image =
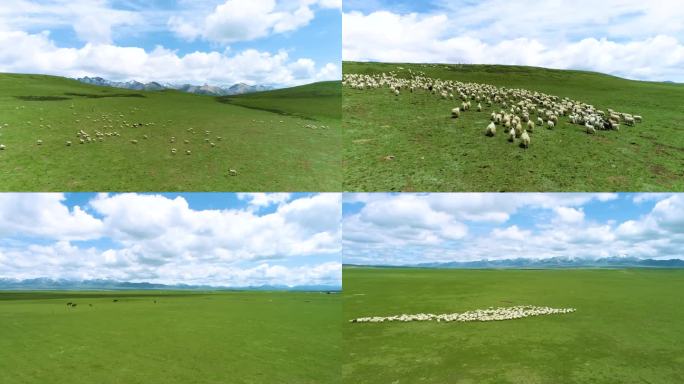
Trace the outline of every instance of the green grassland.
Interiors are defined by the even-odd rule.
[[[483,136],[492,110],[485,106],[484,112],[468,111],[455,121],[450,118],[450,110],[458,104],[452,100],[445,100],[425,92],[403,92],[396,98],[387,88],[368,90],[343,89],[343,148],[344,190],[349,191],[678,191],[684,190],[684,85],[676,84],[633,81],[591,72],[555,70],[529,67],[477,65],[391,64],[344,62],[343,73],[373,74],[395,72],[398,77],[410,78],[409,69],[432,78],[490,84],[500,87],[528,89],[593,104],[598,108],[642,115],[645,121],[633,127],[623,126],[620,131],[600,131],[593,135],[587,135],[582,126],[568,124],[566,116],[555,130],[535,129],[531,136],[531,147],[526,150],[508,142],[501,129],[493,139]],[[495,103],[492,108],[498,111],[502,107]]]
[[[0,74],[0,144],[7,146],[0,154],[0,190],[9,191],[339,191],[342,183],[341,167],[340,86],[338,82],[318,83],[300,87],[227,98],[219,98],[172,91],[148,92],[93,86],[65,78],[37,75]],[[79,145],[78,130],[83,130],[95,139],[95,130],[105,133],[119,132],[120,136],[104,136],[103,140]],[[229,176],[230,169],[237,170],[237,176]]]
[[[340,382],[341,333],[340,329],[341,299],[337,294],[280,292],[246,292],[198,293],[137,291],[128,292],[11,292],[0,292],[0,382],[5,384],[42,383],[74,383],[181,384],[270,383],[315,384]],[[78,306],[70,308],[65,305],[72,301]]]
[[[681,304],[681,294],[684,290],[684,271],[628,269],[608,270],[469,270],[344,268],[343,317],[347,321],[343,326],[343,382],[352,384],[477,383],[662,383],[684,383],[684,308]],[[506,307],[514,305],[534,305],[576,309],[576,313],[494,322],[452,323],[422,322],[400,323],[348,323],[350,319],[365,316],[383,316],[406,313],[450,313],[490,307]]]

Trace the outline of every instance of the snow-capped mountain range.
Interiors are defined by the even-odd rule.
[[[167,89],[173,89],[189,93],[214,96],[218,96],[235,95],[265,91],[273,89],[273,87],[261,85],[250,85],[243,83],[238,83],[226,88],[227,87],[214,86],[205,84],[201,86],[188,84],[178,85],[155,82],[142,83],[134,80],[123,82],[110,81],[101,77],[86,77],[75,79],[83,83],[100,86],[105,86],[135,90],[154,91],[159,91]]]

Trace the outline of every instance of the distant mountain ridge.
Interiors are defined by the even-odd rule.
[[[134,283],[136,282],[122,282],[111,280],[102,279],[84,280],[77,280],[42,278],[27,279],[23,280],[7,278],[0,278],[0,290],[243,290],[266,291],[339,291],[342,287],[331,285],[300,285],[296,286],[276,285],[242,286],[238,287],[199,285],[176,284],[172,285],[150,283],[146,282]]]
[[[655,259],[642,259],[631,257],[612,257],[595,259],[585,258],[554,257],[543,259],[528,259],[522,258],[494,260],[485,260],[462,262],[440,262],[397,265],[370,265],[344,264],[347,266],[360,266],[396,268],[409,267],[415,268],[472,269],[494,269],[498,268],[537,269],[570,268],[684,268],[684,260],[678,259],[657,260]]]
[[[218,86],[207,85],[207,84],[201,86],[188,84],[178,85],[168,84],[164,84],[157,82],[142,83],[134,80],[123,82],[110,81],[101,77],[86,77],[75,79],[81,82],[92,85],[113,87],[133,90],[154,91],[159,91],[167,89],[173,89],[188,93],[215,96],[225,96],[252,93],[266,91],[274,89],[273,87],[262,85],[250,85],[243,83],[237,83],[227,88]]]

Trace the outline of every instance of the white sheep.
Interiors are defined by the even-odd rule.
[[[485,133],[485,135],[489,137],[493,137],[496,133],[496,126],[492,121],[487,127]]]
[[[591,123],[587,122],[585,125],[587,135],[588,134],[594,134],[596,133],[596,129],[594,127]]]
[[[452,112],[452,118],[458,118],[460,115],[460,108],[456,107],[457,108],[453,108],[451,112]]]
[[[530,137],[527,131],[528,130],[523,130],[522,134],[521,135],[521,147],[526,148],[528,148],[530,144]]]
[[[3,144],[0,144],[0,150],[5,150],[6,148],[7,147]]]
[[[553,129],[555,127],[555,123],[551,120],[548,120],[547,123],[549,129]]]
[[[510,142],[514,142],[516,136],[515,129],[511,128],[508,134],[508,141]]]
[[[527,123],[527,131],[532,132],[534,132],[533,131],[535,127],[535,123],[531,120],[530,119]]]

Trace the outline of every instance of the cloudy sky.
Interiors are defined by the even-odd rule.
[[[435,62],[477,64],[508,64],[591,70],[639,80],[670,81],[684,82],[684,2],[676,0],[553,0],[549,1],[515,0],[432,0],[420,1],[398,0],[345,0],[343,16],[343,59],[361,61],[410,62]]]
[[[138,194],[0,194],[0,278],[25,279],[43,277],[77,280],[90,279],[108,279],[137,282],[204,284],[220,286],[240,286],[269,284],[296,285],[322,284],[339,286],[341,282],[340,237],[341,198],[339,194]]]
[[[60,75],[69,77],[100,76],[113,80],[159,81],[163,82],[226,85],[238,82],[279,85],[292,85],[340,78],[341,31],[340,0],[1,0],[0,5],[0,72],[36,73]]]
[[[343,262],[359,264],[412,264],[424,262],[467,261],[490,259],[568,257],[580,257],[593,258],[622,256],[659,259],[684,258],[684,194],[510,194],[345,194],[343,208]]]

